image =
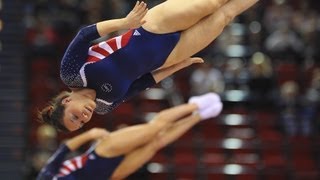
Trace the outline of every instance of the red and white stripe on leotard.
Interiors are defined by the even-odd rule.
[[[81,169],[88,159],[88,154],[80,156],[78,156],[72,159],[64,161],[59,171],[59,172],[58,176],[61,177],[66,176],[75,171],[79,169]]]
[[[132,35],[133,30],[130,30],[124,34],[113,38],[106,41],[101,42],[98,44],[94,45],[89,48],[87,62],[95,62],[100,60],[106,57],[111,54],[117,50],[121,49],[123,47],[127,44],[129,40]]]

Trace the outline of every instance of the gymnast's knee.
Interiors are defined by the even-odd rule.
[[[162,149],[167,146],[167,144],[162,137],[163,136],[158,135],[160,136],[158,136],[150,143],[150,147],[152,151],[157,152],[161,150]]]
[[[167,126],[168,121],[167,123],[166,119],[168,118],[168,114],[167,111],[169,110],[163,110],[158,113],[157,114],[150,122],[151,123],[154,125],[155,125],[159,128],[162,129]]]
[[[95,151],[97,154],[106,157],[114,157],[120,155],[122,155],[118,153],[123,151],[123,149],[118,149],[114,141],[110,140],[112,139],[107,137],[97,145]]]
[[[216,10],[216,9],[221,7],[222,6],[228,1],[230,0],[207,0],[207,2],[208,3],[204,4],[205,8],[210,8],[211,13],[212,12]]]
[[[235,17],[235,15],[232,11],[230,8],[230,10],[228,9],[223,9],[221,12],[221,16],[220,16],[222,19],[223,25],[226,26],[230,23],[232,22]]]

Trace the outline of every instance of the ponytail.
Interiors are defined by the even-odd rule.
[[[64,91],[62,92],[51,100],[48,105],[40,111],[38,111],[38,120],[43,123],[46,123],[51,125],[59,131],[68,132],[70,131],[64,126],[63,121],[64,110],[65,108],[63,104],[62,106],[62,100],[70,95],[70,93],[66,91]]]

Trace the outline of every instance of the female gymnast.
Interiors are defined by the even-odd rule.
[[[62,60],[60,74],[62,81],[70,88],[72,92],[62,92],[45,108],[39,114],[40,120],[53,125],[58,129],[69,131],[74,131],[82,127],[85,123],[89,122],[94,111],[100,114],[108,113],[121,103],[140,92],[152,86],[178,70],[189,65],[184,65],[184,61],[198,62],[203,60],[189,58],[204,48],[212,42],[235,17],[255,4],[259,0],[199,0],[195,1],[177,0],[168,0],[148,10],[146,3],[138,1],[132,11],[124,18],[107,20],[82,28],[70,44]],[[90,41],[122,29],[131,29],[124,34],[91,46]]]
[[[137,125],[121,129],[111,133],[108,132],[104,129],[94,128],[86,132],[74,137],[62,144],[42,169],[36,180],[82,180],[123,179],[138,169],[148,161],[161,149],[177,139],[201,120],[207,119],[218,116],[222,109],[222,104],[218,95],[211,93],[203,95],[190,98],[189,103],[185,104],[162,111],[155,116],[149,123]],[[93,140],[97,141],[86,153],[64,161],[65,156],[71,151],[74,151],[84,144]]]

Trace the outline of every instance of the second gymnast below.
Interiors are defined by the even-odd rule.
[[[134,172],[147,162],[162,148],[173,142],[195,125],[202,120],[208,119],[219,115],[222,109],[222,104],[218,95],[210,93],[201,96],[197,96],[190,98],[189,103],[161,111],[149,123],[136,125],[127,127],[108,134],[107,130],[94,128],[70,139],[60,146],[60,147],[49,160],[38,176],[37,180],[84,180],[123,179]],[[86,153],[67,160],[64,159],[70,151],[74,151],[84,144],[91,141],[97,141]]]

